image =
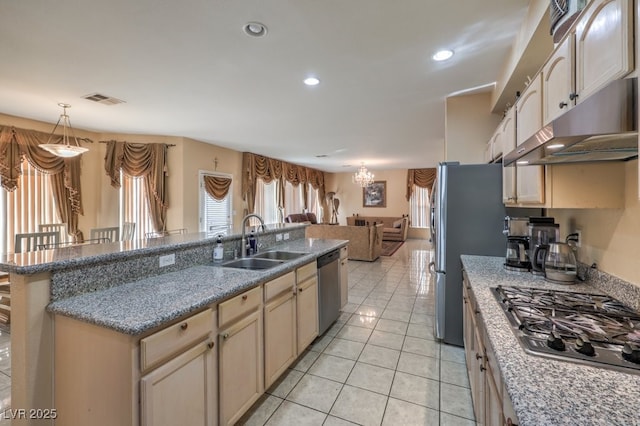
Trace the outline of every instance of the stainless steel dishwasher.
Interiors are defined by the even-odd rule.
[[[336,250],[319,257],[317,260],[318,273],[319,335],[322,335],[338,318],[340,311],[340,300],[339,263],[340,251]]]

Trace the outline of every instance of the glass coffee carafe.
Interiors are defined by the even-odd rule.
[[[577,275],[577,261],[573,249],[569,244],[561,242],[556,242],[546,245],[538,245],[535,251],[537,256],[544,257],[543,271],[546,279],[553,282],[563,283],[567,284],[575,282]]]

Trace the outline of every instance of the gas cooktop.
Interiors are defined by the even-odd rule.
[[[513,327],[513,331],[526,352],[536,355],[593,365],[631,373],[640,374],[640,313],[624,305],[612,297],[605,295],[520,287],[499,286],[491,289]]]

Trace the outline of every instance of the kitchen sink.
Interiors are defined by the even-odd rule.
[[[283,260],[283,261],[295,259],[306,255],[307,253],[294,252],[274,250],[256,254],[252,258],[264,259],[268,259]]]
[[[251,270],[263,270],[272,268],[282,264],[284,260],[250,257],[248,258],[242,258],[226,262],[221,265],[227,267],[244,269]]]

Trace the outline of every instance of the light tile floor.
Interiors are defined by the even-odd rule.
[[[0,426],[9,425],[10,421],[4,418],[4,412],[10,408],[11,402],[11,348],[10,335],[8,331],[8,328],[4,326],[0,326]]]
[[[349,300],[338,320],[324,335],[318,338],[248,412],[239,423],[249,425],[421,425],[463,426],[475,424],[463,349],[437,342],[433,338],[434,290],[427,267],[433,254],[427,241],[409,239],[392,257],[383,257],[374,262],[349,261]]]

